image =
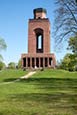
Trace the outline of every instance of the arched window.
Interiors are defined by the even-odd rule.
[[[43,53],[43,30],[39,28],[38,28],[33,31],[35,31],[36,39],[36,53]]]
[[[42,35],[39,35],[37,39],[38,39],[38,49],[42,49]]]

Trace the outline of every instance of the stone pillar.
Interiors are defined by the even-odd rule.
[[[45,68],[45,58],[43,58],[43,68]]]
[[[47,62],[47,65],[49,68],[49,56],[47,59],[48,64]]]
[[[27,60],[26,61],[27,63]],[[26,63],[26,65],[27,65],[27,64]]]
[[[26,56],[26,68],[28,68],[28,58]]]
[[[32,57],[30,57],[30,68],[32,68]]]
[[[36,66],[36,56],[34,59],[34,69]]]
[[[40,56],[39,58],[39,69],[40,67]]]

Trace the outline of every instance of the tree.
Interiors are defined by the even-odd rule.
[[[3,38],[0,37],[0,51],[3,50],[7,49],[5,48],[7,47],[5,42]],[[0,60],[4,59],[3,58],[1,54],[0,55]]]
[[[60,68],[71,71],[77,70],[75,69],[77,66],[77,59],[76,55],[72,54],[66,54],[61,62],[60,67]]]
[[[77,55],[77,34],[75,37],[71,37],[68,42],[68,48],[66,49],[71,50],[72,50],[73,53]]]
[[[66,54],[63,59],[64,60],[61,60],[60,68],[63,69],[68,70],[68,66],[70,62],[70,57],[69,59],[70,54]]]
[[[71,71],[76,70],[77,72],[77,34],[76,36],[69,38],[68,45],[68,50],[69,48],[72,52],[72,54],[66,54],[61,63],[60,67],[63,69],[70,70]]]
[[[1,61],[0,62],[0,70],[1,70],[7,66]]]
[[[56,0],[56,2],[55,3],[57,7],[55,11],[55,15],[54,28],[54,37],[57,44],[62,42],[62,41],[67,39],[72,35],[76,35],[77,31],[77,3],[76,2],[77,0]]]
[[[21,58],[18,62],[18,68],[22,68],[22,63]]]
[[[14,62],[10,62],[8,65],[8,68],[11,69],[15,69],[16,68],[16,64]]]

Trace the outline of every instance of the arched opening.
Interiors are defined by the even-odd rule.
[[[33,31],[35,31],[36,39],[36,53],[43,53],[43,30],[39,28],[38,28]]]
[[[39,35],[38,38],[38,49],[41,49],[42,47],[42,35]]]
[[[43,53],[43,36],[40,34],[38,34],[36,40],[36,52],[39,53]]]

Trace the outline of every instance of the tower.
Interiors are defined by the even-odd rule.
[[[49,19],[46,18],[46,10],[42,8],[37,8],[39,9],[34,9],[34,19],[30,19],[29,22],[28,38],[28,52],[31,53],[49,53],[50,51],[50,24]],[[41,45],[39,49],[39,41],[40,39],[40,43]]]
[[[42,8],[38,8],[33,10],[34,16],[34,18],[33,19],[29,19],[28,26],[28,54],[22,54],[22,67],[25,68],[33,68],[38,67],[36,68],[44,67],[42,68],[49,67],[53,67],[51,66],[55,67],[56,63],[55,57],[53,53],[52,55],[50,52],[50,23],[48,18],[46,18],[47,11],[45,11],[47,10]]]

